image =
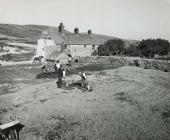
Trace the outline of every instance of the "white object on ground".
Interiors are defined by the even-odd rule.
[[[0,126],[0,130],[3,130],[14,126],[20,123],[20,121],[15,121],[1,125]]]

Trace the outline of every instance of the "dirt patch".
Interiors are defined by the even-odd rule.
[[[170,117],[170,105],[166,105],[164,108],[164,111],[162,113],[162,118],[165,119],[169,119]]]
[[[121,101],[121,102],[125,102],[131,105],[133,105],[139,108],[140,110],[141,108],[138,101],[136,100],[131,96],[126,93],[122,92],[117,93],[115,95],[115,99]]]
[[[81,82],[73,82],[75,83],[71,83],[69,86],[69,88],[76,88],[81,89]]]
[[[47,99],[42,99],[38,101],[42,102],[40,103],[44,103],[49,100]]]
[[[8,109],[7,108],[4,108],[0,109],[0,114],[5,113],[9,112],[8,111]]]
[[[68,118],[70,117],[62,116],[64,117],[58,116],[52,116],[54,115],[50,116],[49,115],[47,123],[42,123],[42,122],[37,126],[32,126],[32,127],[25,130],[26,135],[28,135],[30,133],[38,138],[40,138],[40,137],[46,140],[51,140],[62,139],[66,139],[68,138],[67,133],[68,133],[74,129],[72,128],[74,128],[81,124],[79,122],[75,122],[73,121],[72,123],[72,119]]]
[[[160,111],[160,109],[156,106],[150,106],[150,109],[152,113],[155,113]]]
[[[24,101],[26,102],[19,103],[13,106],[16,108],[20,107],[24,105],[32,103],[31,101]]]
[[[54,72],[49,72],[47,73],[39,73],[36,77],[37,79],[48,78],[54,78],[52,79],[57,78],[57,74]]]
[[[103,76],[108,74],[105,73],[107,72],[102,71],[98,73],[98,74]]]
[[[164,124],[165,129],[170,135],[170,105],[166,105],[164,108],[163,112],[161,114]]]

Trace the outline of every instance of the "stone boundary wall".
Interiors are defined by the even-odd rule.
[[[129,57],[113,56],[93,56],[91,57],[84,57],[80,58],[80,62],[84,64],[87,63],[93,63],[110,64],[114,66],[112,67],[118,68],[116,67],[127,66],[133,66],[140,67],[146,69],[152,69],[161,70],[165,72],[170,72],[170,61],[158,60],[152,59],[148,59],[136,57]]]

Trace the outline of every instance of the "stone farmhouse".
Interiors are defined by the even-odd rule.
[[[94,55],[95,50],[97,50],[98,46],[106,41],[110,39],[113,39],[113,37],[106,36],[102,35],[93,34],[91,30],[90,29],[86,32],[88,33],[81,33],[79,32],[79,28],[75,28],[73,32],[68,32],[70,31],[65,30],[63,22],[62,24],[61,22],[57,29],[50,29],[46,30],[47,32],[54,41],[55,41],[56,47],[61,47],[60,50],[69,54],[73,57],[83,57],[90,56]]]

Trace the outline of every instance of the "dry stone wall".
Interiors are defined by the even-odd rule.
[[[112,67],[118,68],[116,67],[127,66],[133,66],[140,67],[146,69],[152,69],[161,70],[166,72],[170,72],[170,61],[156,60],[152,59],[148,59],[136,57],[129,57],[113,56],[93,56],[91,57],[84,57],[80,58],[80,62],[85,64],[86,63],[93,63],[110,64],[114,66]]]

